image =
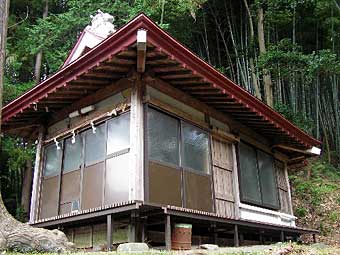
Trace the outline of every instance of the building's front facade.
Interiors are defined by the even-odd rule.
[[[8,133],[24,136],[32,135],[38,138],[32,198],[30,223],[37,226],[63,228],[78,247],[87,248],[126,241],[147,240],[154,244],[169,243],[171,224],[189,222],[193,224],[194,243],[213,241],[227,245],[232,238],[235,245],[256,239],[262,242],[295,237],[302,233],[315,232],[295,227],[287,169],[287,165],[318,153],[319,142],[306,134],[194,55],[158,27],[144,15],[140,15],[100,44],[64,66],[59,72],[5,107],[3,125]]]

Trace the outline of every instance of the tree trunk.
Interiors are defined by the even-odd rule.
[[[253,56],[250,56],[249,60],[251,72],[255,94],[255,96],[261,100],[262,100],[262,97],[259,84],[257,80],[256,72],[255,69]],[[255,52],[254,43],[254,28],[250,10],[248,5],[247,0],[243,0],[248,16],[249,21],[250,35],[250,45],[251,49]]]
[[[42,57],[43,53],[42,50],[40,50],[37,55],[36,58],[34,74],[35,79],[37,85],[40,81],[41,75]],[[45,5],[43,13],[43,18],[46,18],[48,15],[48,0],[45,0]]]
[[[58,230],[49,230],[38,228],[34,228],[24,223],[19,222],[10,215],[5,207],[0,191],[0,250],[13,250],[21,252],[31,252],[35,251],[42,252],[64,252],[73,249],[73,244],[68,241],[64,233]],[[5,58],[5,54],[7,30],[7,25],[9,5],[9,0],[0,0],[0,75],[0,133],[1,131],[1,118],[2,100],[3,82]]]
[[[73,249],[73,244],[68,241],[65,234],[58,230],[50,230],[39,228],[34,228],[24,223],[19,222],[16,220],[9,214],[4,205],[1,194],[0,195],[0,250],[13,250],[23,252],[31,252],[35,251],[40,252],[65,252]]]
[[[258,38],[260,54],[261,55],[266,53],[265,39],[264,34],[264,17],[263,8],[259,7],[257,11],[258,19]],[[265,92],[265,96],[266,102],[269,106],[273,107],[273,87],[271,79],[271,76],[268,70],[264,69],[263,72],[263,79]]]

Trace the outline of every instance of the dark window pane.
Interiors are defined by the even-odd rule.
[[[261,197],[258,176],[257,163],[256,154],[256,150],[251,147],[240,142],[240,155],[239,159],[240,167],[240,176],[241,196],[241,200],[248,202],[256,203],[261,204]]]
[[[108,155],[113,153],[130,147],[130,114],[128,113],[116,118],[112,119],[108,122],[108,128],[107,149],[107,153]]]
[[[202,130],[192,125],[183,122],[183,166],[202,172],[207,173],[209,172],[209,144],[208,135]]]
[[[59,142],[60,149],[58,150],[57,151],[57,146],[54,144],[52,144],[46,147],[45,150],[45,156],[46,154],[45,160],[44,175],[45,177],[49,176],[53,176],[58,174],[61,168],[61,164],[62,148],[62,144],[63,143]]]
[[[85,150],[85,165],[87,166],[104,160],[105,154],[106,141],[105,134],[105,125],[103,124],[101,125],[96,127],[96,131],[94,134],[91,128],[85,132],[85,139],[86,143]]]
[[[179,124],[178,120],[154,110],[149,108],[147,115],[147,126],[148,148],[148,152],[149,158],[157,161],[179,165]]]
[[[273,157],[268,154],[258,150],[257,152],[258,158],[258,162],[260,177],[261,188],[262,194],[262,199],[263,205],[275,208],[278,208],[278,201],[277,190],[274,173]]]
[[[74,170],[80,169],[82,161],[82,158],[83,144],[81,135],[77,135],[75,138],[75,142],[73,144],[72,142],[72,138],[69,138],[65,140],[65,146],[64,159],[63,172],[68,172]]]

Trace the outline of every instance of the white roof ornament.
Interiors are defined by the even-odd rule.
[[[108,13],[104,13],[100,10],[98,10],[96,15],[95,16],[91,15],[90,17],[92,18],[91,25],[88,26],[84,29],[86,30],[93,33],[98,36],[105,38],[116,31],[114,24],[113,25],[114,17]]]
[[[114,17],[108,13],[104,13],[99,9],[96,14],[89,16],[92,18],[91,25],[89,25],[85,28],[71,52],[64,63],[63,67],[67,65],[75,60],[84,54],[89,50],[93,48],[105,39],[116,31],[114,24],[113,25]]]

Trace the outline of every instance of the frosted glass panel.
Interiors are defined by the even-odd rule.
[[[105,125],[103,124],[101,125],[96,127],[96,131],[94,134],[91,128],[85,132],[85,139],[86,143],[85,150],[85,162],[86,166],[99,162],[104,160],[105,154],[106,141],[105,134]]]
[[[200,129],[192,125],[183,122],[183,158],[184,156],[183,162],[183,166],[202,172],[207,173],[209,172],[209,142],[207,133]]]
[[[63,172],[68,172],[74,170],[80,169],[82,162],[82,156],[83,144],[81,135],[77,135],[75,138],[75,143],[72,143],[72,137],[65,140],[64,164],[63,168]]]
[[[256,150],[251,147],[243,143],[240,143],[240,161],[239,159],[240,167],[240,173],[241,195],[241,199],[247,202],[257,203],[261,204],[261,196],[259,184],[257,165]]]
[[[163,114],[155,110],[149,108],[147,115],[147,126],[148,148],[148,152],[149,158],[157,161],[179,165],[179,121],[165,114]]]
[[[108,121],[108,130],[107,149],[107,153],[108,155],[113,153],[130,147],[130,114],[128,113],[121,116],[115,118]]]
[[[129,159],[131,154],[127,153],[122,155],[108,159],[106,161],[106,166],[105,189],[105,204],[110,204],[119,202],[128,201],[129,199]]]
[[[261,189],[262,193],[263,205],[275,208],[279,207],[278,201],[278,197],[276,183],[274,175],[274,164],[272,156],[268,154],[258,150],[258,161],[260,177]]]
[[[44,175],[45,177],[57,175],[59,172],[61,168],[61,162],[62,150],[63,152],[61,141],[59,144],[60,148],[58,151],[57,148],[55,144],[52,144],[46,147],[45,150],[45,156],[46,154],[45,160]]]

